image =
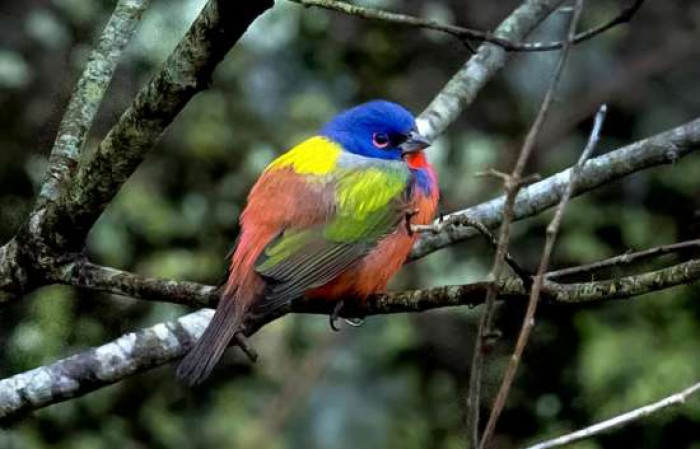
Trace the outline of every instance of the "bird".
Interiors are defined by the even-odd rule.
[[[438,206],[439,191],[436,173],[423,151],[431,142],[418,131],[414,116],[404,106],[385,100],[373,100],[343,111],[326,123],[317,134],[298,144],[272,161],[264,170],[248,194],[246,206],[239,217],[240,231],[229,265],[229,275],[222,288],[218,305],[213,318],[177,368],[177,376],[192,386],[207,378],[250,313],[272,313],[301,298],[320,299],[335,303],[335,316],[348,297],[361,302],[371,295],[385,291],[388,283],[405,262],[419,234],[412,232],[411,225],[426,225],[432,222]]]

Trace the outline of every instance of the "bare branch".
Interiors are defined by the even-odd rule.
[[[510,226],[514,218],[514,209],[516,197],[523,186],[523,177],[525,166],[536,144],[537,137],[548,114],[557,87],[567,61],[573,38],[575,34],[582,7],[582,0],[577,0],[577,5],[570,21],[566,44],[562,48],[560,57],[556,66],[536,117],[526,136],[517,161],[510,175],[504,177],[504,188],[506,195],[497,247],[489,277],[494,282],[488,291],[483,312],[479,324],[473,353],[469,379],[469,387],[467,401],[467,424],[468,438],[472,447],[483,449],[487,446],[495,423],[492,414],[483,436],[480,441],[478,434],[479,428],[479,416],[481,400],[481,381],[486,349],[487,338],[492,332],[492,325],[495,308],[495,301],[498,294],[497,285],[503,275],[503,270],[510,239]]]
[[[74,268],[83,274],[77,278],[68,274],[64,280],[55,279],[58,283],[146,300],[162,301],[198,307],[202,305],[213,307],[219,302],[215,287],[189,282],[178,282],[166,279],[152,278],[112,268],[89,264],[89,268]],[[695,259],[654,271],[619,278],[579,283],[561,284],[546,279],[544,284],[545,298],[553,303],[574,304],[597,302],[612,299],[623,299],[694,282],[700,279],[700,260]],[[362,317],[367,315],[418,312],[435,308],[465,305],[476,306],[483,302],[489,282],[478,282],[472,284],[438,287],[429,289],[398,292],[371,297],[366,307],[357,309],[349,300],[343,310],[343,315],[349,317]],[[518,278],[508,278],[498,284],[500,300],[512,296],[523,297],[528,295]],[[298,303],[285,312],[329,314],[333,309],[327,303]]]
[[[211,309],[204,309],[167,323],[161,323],[146,329],[127,334],[112,342],[65,359],[0,381],[0,422],[15,418],[33,410],[80,396],[140,372],[165,364],[182,356],[203,331],[212,315]],[[543,293],[548,303],[567,305],[624,299],[693,282],[700,281],[700,260],[692,260],[653,272],[611,280],[576,284],[558,284],[548,281],[544,282]],[[424,290],[407,291],[371,296],[365,304],[348,301],[343,311],[343,316],[354,317],[425,311],[440,308],[458,306],[473,307],[483,303],[491,283],[482,282],[473,284],[438,287]],[[300,301],[274,315],[253,316],[246,324],[246,335],[250,336],[266,324],[288,313],[328,314],[332,313],[333,303],[322,300]],[[499,298],[505,301],[524,301],[528,295],[519,278],[508,278],[498,284]],[[144,277],[138,276],[130,282],[136,284],[134,292],[145,293],[154,284],[150,279],[144,288],[139,288],[137,280]],[[183,295],[192,290],[188,288],[174,294]],[[114,269],[105,269],[108,275],[114,274]],[[214,287],[201,286],[200,292]],[[122,277],[134,275],[122,272]],[[94,266],[92,272],[102,269]]]
[[[601,156],[590,159],[581,172],[577,188],[573,193],[574,197],[591,190],[641,170],[663,164],[671,164],[693,152],[700,149],[700,118],[673,129],[636,142]],[[516,199],[514,207],[514,219],[518,220],[536,215],[558,203],[568,183],[571,169],[567,169],[521,190]],[[447,246],[473,237],[477,231],[468,227],[460,227],[457,219],[454,225],[449,225],[436,234],[426,234],[414,245],[410,259],[415,260]],[[476,219],[492,229],[500,225],[502,219],[505,197],[503,196],[485,203],[447,215],[443,219],[450,224],[450,217],[465,215]]]
[[[589,264],[552,271],[546,273],[546,278],[551,280],[564,277],[570,277],[576,275],[590,275],[601,270],[615,267],[619,267],[646,260],[662,255],[674,253],[678,253],[689,250],[696,250],[700,248],[700,239],[686,241],[657,247],[637,252],[627,253],[607,259]]]
[[[66,264],[56,275],[49,280],[53,282],[82,287],[87,289],[136,298],[200,307],[215,305],[218,300],[217,288],[192,282],[155,278],[149,277],[112,268],[97,265],[85,260],[80,259]]]
[[[443,32],[453,36],[463,41],[469,41],[486,42],[497,45],[508,51],[531,52],[550,51],[560,49],[564,46],[564,41],[548,42],[521,42],[498,36],[490,32],[472,29],[444,23],[435,20],[425,19],[403,14],[395,13],[374,8],[365,7],[335,0],[289,0],[306,7],[318,7],[370,20]],[[605,23],[580,33],[575,36],[571,43],[577,44],[590,39],[620,24],[628,22],[642,5],[645,0],[636,0],[624,8],[619,14]]]
[[[577,163],[573,168],[570,175],[570,180],[557,208],[554,216],[547,228],[545,245],[531,291],[526,311],[514,351],[511,357],[495,400],[483,435],[481,444],[482,448],[487,447],[490,439],[494,434],[496,424],[505,405],[514,379],[530,335],[535,323],[535,316],[545,279],[545,273],[548,269],[551,256],[566,207],[577,184],[582,168],[596,147],[604,119],[608,108],[603,104],[598,111],[588,142]],[[574,35],[575,25],[581,13],[583,5],[583,0],[577,0],[570,32],[570,36]]]
[[[614,429],[620,428],[670,407],[684,404],[689,397],[700,391],[700,383],[697,383],[680,392],[653,403],[601,422],[569,434],[528,447],[527,449],[546,449],[564,446],[586,439],[591,438]]]
[[[62,184],[71,178],[77,168],[79,155],[98,109],[123,51],[133,35],[144,11],[148,8],[151,0],[119,0],[104,30],[96,47],[89,56],[88,61],[74,91],[61,122],[56,140],[51,153],[48,169],[39,196],[40,202],[57,200]]]
[[[0,381],[0,421],[15,419],[25,413],[58,402],[64,401],[116,382],[146,369],[166,363],[174,358],[181,357],[194,339],[203,331],[213,314],[211,310],[206,309],[184,316],[172,322],[163,323],[125,335],[109,343],[80,353],[52,364],[28,371]]]

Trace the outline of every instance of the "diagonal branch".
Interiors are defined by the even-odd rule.
[[[216,287],[185,281],[179,281],[150,277],[94,264],[84,259],[77,259],[63,266],[50,280],[55,283],[71,285],[91,290],[154,301],[160,301],[196,307],[203,307],[215,305],[218,301],[218,292]]]
[[[76,251],[80,248],[88,231],[125,182],[155,145],[166,128],[195,95],[208,87],[214,69],[256,18],[272,5],[272,0],[249,0],[232,2],[209,0],[186,34],[152,80],[138,93],[131,106],[127,109],[102,142],[81,164],[67,193],[47,207],[40,234],[44,236],[54,248],[65,248]]]
[[[700,383],[696,383],[682,391],[658,401],[582,429],[557,438],[539,443],[529,447],[526,449],[547,449],[564,446],[586,439],[594,437],[606,432],[623,427],[661,411],[670,407],[684,404],[689,398],[700,391]]]
[[[589,160],[582,170],[577,188],[573,193],[574,197],[641,170],[663,164],[672,164],[691,153],[700,149],[700,118],[685,124]],[[571,169],[567,169],[536,183],[522,189],[519,193],[514,206],[514,219],[518,220],[536,215],[558,203],[567,185]],[[477,233],[473,228],[452,225],[445,228],[437,234],[425,234],[415,245],[411,254],[411,260],[418,259],[440,249],[470,238]],[[489,228],[495,228],[501,223],[505,197],[501,197],[448,215],[443,218],[449,222],[450,217],[457,215],[466,215],[478,220]]]
[[[74,91],[61,122],[56,140],[51,153],[48,169],[39,196],[41,202],[57,200],[62,184],[71,179],[77,167],[79,156],[92,123],[123,51],[133,35],[144,12],[150,4],[150,0],[119,0],[104,30],[96,47],[89,56],[88,61]]]
[[[0,381],[0,422],[15,419],[33,410],[74,398],[177,359],[182,356],[202,333],[213,313],[211,309],[203,309],[170,322],[163,323],[125,335],[100,347],[87,350],[68,358]],[[583,304],[624,299],[693,282],[700,281],[700,260],[696,259],[652,272],[613,280],[576,284],[558,284],[546,281],[543,288],[544,297],[548,303],[568,305]],[[422,311],[453,306],[476,306],[483,303],[491,283],[481,282],[472,284],[439,287],[423,290],[406,291],[373,296],[363,305],[348,301],[343,313],[349,317],[357,317]],[[317,300],[297,303],[275,315],[253,317],[246,324],[246,334],[250,336],[266,324],[287,313],[330,314],[333,305],[330,301]],[[508,278],[499,283],[500,299],[507,301],[524,301],[528,296],[519,278]],[[150,284],[134,291],[145,292],[155,284]],[[199,286],[199,292],[205,292],[213,287]],[[106,269],[107,276],[115,276],[115,270]],[[102,267],[92,267],[93,272],[99,273]]]
[[[384,10],[351,4],[343,1],[329,0],[289,0],[305,7],[318,7],[370,20],[443,32],[453,36],[463,41],[471,41],[486,42],[497,45],[507,51],[536,52],[557,50],[563,47],[565,41],[547,42],[523,42],[499,36],[493,33],[444,23],[434,20],[420,18],[404,14],[394,13]],[[634,0],[622,9],[620,13],[606,22],[576,35],[571,42],[577,44],[590,39],[618,25],[629,22],[643,4],[644,0]]]
[[[214,69],[256,18],[274,4],[272,0],[243,0],[235,2],[220,0],[209,0],[186,34],[152,80],[140,91],[130,107],[113,127],[97,149],[81,157],[79,166],[61,156],[56,169],[58,174],[47,176],[46,196],[42,198],[22,229],[13,239],[0,249],[0,304],[11,302],[55,277],[65,263],[80,257],[86,235],[102,212],[160,137],[170,123],[196,93],[208,87]],[[51,183],[65,182],[70,174],[70,183],[57,190]],[[75,152],[67,146],[62,152],[73,157]],[[97,105],[86,105],[88,112]]]
[[[416,120],[421,133],[431,140],[442,134],[446,129],[476,97],[478,93],[485,85],[508,61],[509,55],[502,47],[486,42],[479,46],[477,51],[448,82]],[[498,26],[494,33],[496,37],[517,41],[522,40],[531,32],[561,4],[564,0],[526,0]]]

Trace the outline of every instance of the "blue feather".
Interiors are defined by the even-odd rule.
[[[415,184],[418,188],[424,195],[428,195],[432,193],[434,185],[433,184],[433,180],[425,169],[412,169],[413,177]]]

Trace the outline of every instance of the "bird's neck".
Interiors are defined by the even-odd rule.
[[[415,170],[422,169],[429,167],[430,165],[425,155],[422,151],[418,151],[407,155],[405,159],[407,164],[410,168]]]
[[[431,195],[435,193],[436,177],[434,170],[422,151],[408,154],[405,159],[406,163],[413,173],[413,179],[415,184],[424,195]]]

